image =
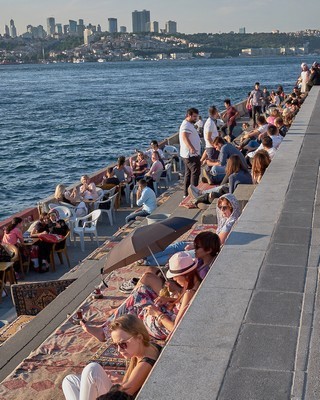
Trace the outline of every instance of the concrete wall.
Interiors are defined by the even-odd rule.
[[[287,192],[293,173],[299,174],[298,170],[304,161],[300,159],[296,171],[295,169],[312,115],[319,106],[319,87],[314,87],[303,105],[292,126],[261,182],[256,189],[239,220],[192,303],[160,357],[151,374],[138,396],[138,400],[163,399],[219,399],[253,399],[267,398],[254,395],[249,388],[244,396],[235,391],[231,397],[221,392],[228,367],[237,343],[244,319],[254,292],[261,268],[272,242],[273,234],[285,203],[290,197]],[[286,256],[295,266],[299,255],[294,249],[298,246],[291,246],[292,254],[288,248],[283,247]],[[235,386],[238,391],[243,384],[249,386],[252,382],[245,382],[243,378]],[[290,393],[279,397],[274,397],[270,394],[269,398],[290,399]],[[286,342],[290,343],[291,337],[286,337],[282,348],[286,350]],[[274,250],[273,254],[281,260],[281,252]],[[270,348],[269,357],[274,357]],[[302,182],[305,177],[299,175]],[[320,125],[315,131],[320,132]],[[311,161],[306,159],[307,165]],[[251,374],[247,371],[247,376]]]

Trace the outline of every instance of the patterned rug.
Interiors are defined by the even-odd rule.
[[[11,285],[12,298],[16,309],[17,315],[36,315],[50,303],[76,279],[69,279],[67,280],[62,280],[38,282],[31,283],[15,284]]]
[[[28,323],[34,318],[34,316],[20,315],[16,320],[9,324],[4,326],[0,329],[0,346],[7,340],[20,330]]]
[[[14,400],[18,399],[29,400],[64,400],[61,385],[63,378],[70,373],[79,374],[90,360],[99,359],[107,364],[106,369],[113,375],[123,374],[123,369],[119,355],[111,352],[110,342],[102,343],[83,331],[81,327],[72,323],[72,318],[69,318],[37,349],[24,360],[13,373],[8,376],[0,385],[0,400]],[[108,288],[101,286],[103,298],[97,300],[90,297],[80,306],[84,311],[83,315],[86,320],[101,325],[112,312],[128,297],[122,293],[118,289],[122,282],[133,277],[139,277],[145,271],[145,267],[137,267],[127,266],[112,273]],[[113,362],[119,362],[119,365],[114,365]]]
[[[193,200],[189,194],[186,198],[181,201],[179,205],[180,207],[184,207],[189,209],[194,208],[198,208],[193,204],[192,200]],[[196,187],[201,190],[205,190],[210,189],[216,186],[217,185],[211,185],[207,183],[202,183],[202,182]]]

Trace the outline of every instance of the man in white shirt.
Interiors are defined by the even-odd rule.
[[[198,186],[201,169],[200,155],[201,151],[201,143],[199,135],[197,131],[194,126],[198,118],[199,111],[195,108],[191,108],[187,110],[186,118],[182,123],[180,127],[179,133],[180,151],[180,155],[184,162],[185,167],[184,186],[184,197],[188,196],[188,188],[191,184],[195,186]]]
[[[205,151],[202,156],[201,158],[201,162],[203,162],[207,157],[211,160],[215,160],[218,158],[219,152],[214,149],[213,142],[214,138],[219,136],[215,120],[219,117],[218,111],[216,107],[215,106],[211,106],[208,111],[209,115],[209,116],[205,123],[204,128]]]
[[[263,150],[267,151],[269,155],[271,160],[272,160],[277,151],[273,146],[273,141],[271,137],[269,136],[265,136],[267,137],[262,138],[262,142],[260,146],[254,151],[248,153],[246,157],[246,160],[249,165],[250,166],[255,155],[258,151]]]
[[[133,220],[135,220],[138,215],[144,217],[149,215],[156,209],[157,205],[156,196],[153,190],[147,186],[146,180],[142,179],[138,182],[137,199],[137,205],[141,208],[130,214],[126,218],[126,224]]]
[[[158,152],[161,159],[165,158],[164,157],[163,151],[159,148],[158,142],[156,140],[152,140],[150,144],[151,148],[144,153],[150,160],[152,156],[152,153],[156,151]]]

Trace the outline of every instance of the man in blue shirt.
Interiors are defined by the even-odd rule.
[[[138,184],[137,197],[137,205],[141,208],[130,214],[126,218],[126,223],[135,220],[138,215],[144,217],[149,215],[156,209],[157,205],[156,197],[155,193],[152,189],[147,186],[147,182],[143,179],[141,179]]]

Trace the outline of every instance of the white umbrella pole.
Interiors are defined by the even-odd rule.
[[[147,247],[156,263],[156,264],[158,267],[158,268],[162,274],[166,282],[167,280],[167,278],[158,262],[154,254],[148,245]]]

